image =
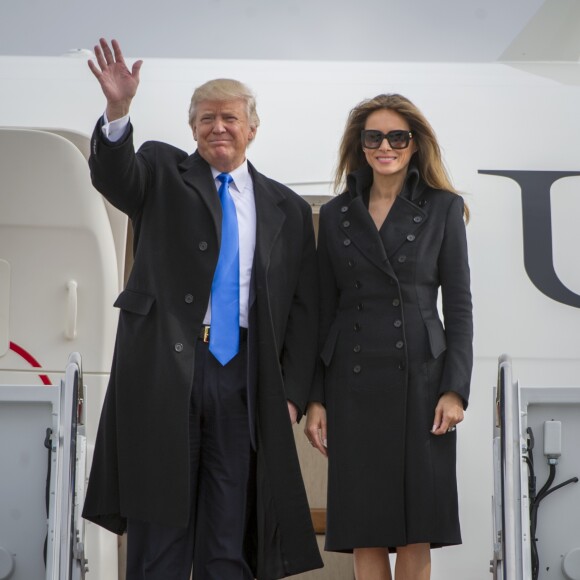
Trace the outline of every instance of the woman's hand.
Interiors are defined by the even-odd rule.
[[[88,61],[89,68],[97,79],[107,100],[107,119],[112,121],[128,114],[131,102],[136,93],[139,82],[139,72],[143,61],[139,60],[134,63],[131,71],[127,68],[119,44],[115,39],[111,41],[112,51],[105,39],[100,38],[100,45],[95,46],[94,50],[98,66],[92,60]]]
[[[306,436],[312,445],[320,451],[325,456],[327,456],[327,428],[326,409],[321,403],[310,403],[307,408],[305,432]]]
[[[443,394],[440,398],[436,407],[432,431],[433,435],[442,435],[455,430],[456,425],[462,421],[464,417],[463,404],[463,400],[457,393],[449,391]]]

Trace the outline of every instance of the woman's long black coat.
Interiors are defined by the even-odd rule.
[[[173,526],[187,525],[189,492],[188,412],[194,368],[196,338],[202,326],[218,256],[221,233],[221,207],[209,165],[198,153],[191,155],[163,143],[148,142],[134,153],[131,132],[125,140],[114,144],[104,141],[99,123],[92,138],[91,172],[94,186],[132,219],[134,230],[134,265],[126,288],[115,303],[121,309],[112,370],[101,417],[83,516],[116,533],[125,531],[126,517]],[[315,360],[317,293],[314,239],[310,206],[295,193],[249,167],[254,187],[257,221],[254,275],[256,298],[251,310],[248,341],[250,348],[249,383],[254,385],[248,407],[256,413],[257,485],[254,562],[258,579],[271,580],[322,566],[311,522],[287,408],[287,398],[304,410]]]
[[[424,542],[437,546],[460,543],[455,464],[456,432],[435,436],[430,433],[439,396],[448,390],[459,394],[467,407],[472,363],[472,307],[462,198],[455,194],[426,187],[415,168],[410,168],[404,189],[398,197],[379,232],[364,202],[373,177],[369,167],[348,176],[348,191],[327,203],[320,213],[318,255],[321,302],[321,339],[322,379],[316,382],[311,400],[321,401],[327,406],[329,470],[327,550],[349,551],[356,547],[384,546],[391,547]],[[437,289],[441,288],[445,328],[438,315]]]

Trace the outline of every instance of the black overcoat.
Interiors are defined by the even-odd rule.
[[[327,407],[329,468],[327,550],[349,551],[357,547],[383,546],[392,547],[425,542],[438,546],[460,543],[455,464],[456,432],[437,437],[430,433],[439,396],[448,390],[459,394],[467,407],[472,363],[472,310],[462,196],[426,187],[415,168],[410,167],[404,189],[397,198],[379,232],[366,208],[373,172],[367,167],[348,176],[348,190],[321,207],[318,246],[321,324],[321,370],[310,400],[323,402]],[[445,327],[439,317],[437,303],[440,287]]]
[[[113,364],[99,427],[83,516],[116,533],[125,531],[127,517],[166,525],[185,526],[188,518],[189,490],[188,412],[194,367],[194,348],[203,322],[219,252],[221,232],[221,207],[210,167],[197,152],[191,155],[164,143],[148,142],[135,154],[131,132],[119,143],[110,143],[101,135],[101,120],[93,133],[90,165],[93,184],[111,203],[130,216],[134,229],[134,263],[127,285],[116,302],[120,312]],[[300,410],[305,407],[316,355],[317,317],[316,263],[311,208],[295,193],[249,167],[254,187],[257,224],[253,281],[255,301],[251,308],[248,343],[252,352],[250,371],[250,413],[256,412],[257,504],[254,533],[257,579],[280,578],[321,566],[288,415],[287,400],[293,401]]]

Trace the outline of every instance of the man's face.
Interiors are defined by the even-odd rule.
[[[192,123],[193,136],[197,142],[199,154],[211,165],[221,172],[229,172],[240,166],[245,159],[247,146],[254,137],[257,129],[250,126],[245,102],[241,99],[227,101],[201,101],[198,106],[195,118]]]

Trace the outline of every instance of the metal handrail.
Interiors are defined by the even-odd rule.
[[[518,384],[513,382],[511,357],[504,354],[499,357],[498,366],[498,392],[497,396],[501,445],[501,487],[502,521],[501,539],[502,551],[502,580],[523,580],[522,569],[522,551],[521,540],[522,534],[521,515],[521,463],[519,393]]]

